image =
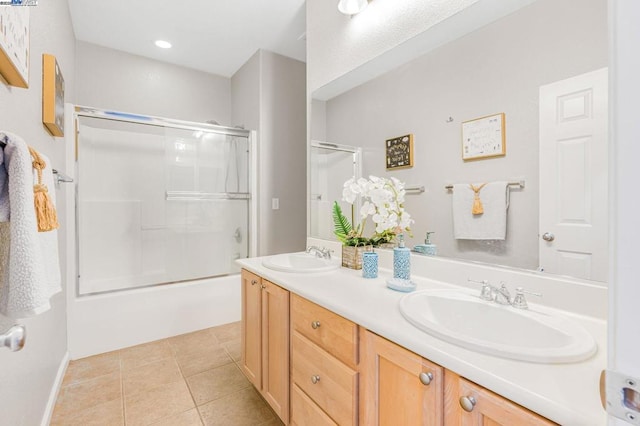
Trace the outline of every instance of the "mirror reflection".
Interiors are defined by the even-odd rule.
[[[408,186],[425,186],[426,192],[407,195],[406,208],[415,220],[412,237],[406,238],[409,247],[424,243],[426,232],[433,232],[431,242],[437,245],[437,255],[561,274],[604,282],[607,274],[607,168],[607,3],[603,0],[575,1],[539,0],[524,8],[398,67],[387,73],[329,99],[314,99],[312,103],[311,137],[329,142],[338,141],[362,148],[362,174],[398,178]],[[505,239],[461,239],[454,236],[454,192],[446,186],[504,182],[525,182],[525,187],[511,186],[508,195]],[[505,155],[466,160],[462,156],[462,122],[504,113]],[[385,140],[407,134],[414,135],[413,166],[409,168],[386,170]],[[310,236],[331,238],[330,209],[315,209],[310,207]],[[319,183],[312,150],[310,171],[311,197]],[[335,198],[324,200],[328,206],[339,199],[343,180],[335,183]]]

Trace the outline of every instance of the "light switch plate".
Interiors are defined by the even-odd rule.
[[[279,208],[279,198],[272,198],[272,209],[274,210],[278,210]]]

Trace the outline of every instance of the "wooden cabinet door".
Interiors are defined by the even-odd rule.
[[[242,289],[242,328],[241,341],[242,369],[246,376],[259,391],[262,387],[262,288],[262,281],[260,277],[243,269],[241,275]]]
[[[289,412],[289,389],[290,385],[289,370],[289,292],[268,281],[263,279],[262,284],[262,392],[264,397],[285,424],[288,424]]]
[[[548,426],[556,424],[502,397],[447,370],[445,376],[445,411],[446,415],[445,424],[449,426],[510,426],[514,425],[523,426]],[[462,405],[461,398],[467,398],[465,402],[469,411],[465,410]]]
[[[443,424],[443,383],[444,377],[443,368],[430,362],[415,354],[364,329],[360,333],[361,360],[360,369],[360,412],[361,424],[369,426],[396,426],[406,425],[439,426]]]

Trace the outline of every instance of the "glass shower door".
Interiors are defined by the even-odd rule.
[[[232,132],[175,128],[81,116],[79,120],[78,185],[78,218],[79,294],[90,294],[198,279],[239,272],[234,259],[248,256],[249,166],[249,138]]]

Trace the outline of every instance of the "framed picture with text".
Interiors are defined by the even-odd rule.
[[[500,113],[462,122],[462,157],[464,161],[496,157],[506,155],[505,122],[505,113]]]
[[[385,141],[386,157],[386,169],[389,170],[407,168],[413,167],[413,134],[409,134],[389,139]]]

